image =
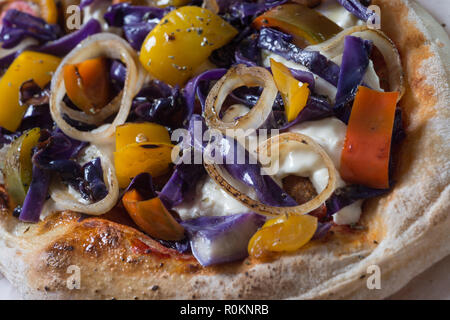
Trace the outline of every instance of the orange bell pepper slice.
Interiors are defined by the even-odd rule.
[[[284,102],[287,121],[290,122],[294,120],[306,105],[310,92],[308,83],[302,83],[293,77],[289,69],[284,65],[272,59],[270,59],[273,77],[277,87],[280,92]]]
[[[353,105],[347,129],[346,137],[341,157],[341,162],[340,173],[342,178],[347,181],[364,185],[374,188],[384,189],[389,187],[389,164],[391,140],[397,101],[399,92],[380,92],[361,86],[359,86]]]
[[[79,108],[86,113],[91,114],[95,114],[105,106],[109,102],[110,92],[110,87],[108,73],[107,60],[104,58],[95,58],[73,65],[64,65],[64,81],[67,94],[71,101]]]
[[[288,3],[276,7],[264,13],[256,18],[253,22],[253,26],[257,29],[264,27],[271,27],[282,31],[288,33],[294,37],[294,43],[300,47],[304,47],[310,44],[317,44],[331,38],[343,29],[326,17],[315,10],[307,7],[307,6],[299,4]]]
[[[177,222],[166,208],[158,197],[148,200],[143,200],[139,193],[135,190],[126,192],[122,199],[122,203],[132,219],[140,229],[155,238],[163,240],[175,241],[182,240],[185,236],[183,227]]]

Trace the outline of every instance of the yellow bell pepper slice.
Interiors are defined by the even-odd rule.
[[[287,67],[281,63],[277,62],[272,59],[270,59],[273,76],[275,82],[277,87],[280,92],[284,102],[287,121],[289,122],[294,120],[306,105],[310,92],[308,83],[303,83],[295,79]]]
[[[182,85],[195,74],[197,68],[203,64],[214,50],[223,46],[229,42],[238,32],[236,29],[220,17],[209,10],[194,6],[185,6],[172,11],[162,18],[160,22],[148,35],[143,43],[140,53],[140,60],[145,69],[154,77],[171,85]]]
[[[291,252],[299,249],[310,241],[316,231],[318,224],[317,218],[310,215],[289,215],[291,216],[278,218],[267,221],[263,227],[254,234],[249,243],[248,250],[250,256],[260,259],[265,259],[270,257],[271,253],[276,252]]]
[[[51,55],[29,51],[25,51],[16,58],[10,66],[0,81],[0,93],[2,104],[0,110],[0,126],[12,132],[16,131],[20,125],[23,116],[27,109],[27,105],[21,105],[19,101],[19,93],[21,85],[25,82],[32,79],[42,88],[51,80],[53,73],[57,68],[62,59]]]
[[[40,128],[35,128],[26,132],[12,142],[6,156],[4,172],[6,189],[14,207],[23,203],[32,178],[32,162],[31,157],[32,150],[37,144],[40,137]]]
[[[258,29],[265,27],[269,27],[279,29],[284,32],[291,34],[294,38],[294,42],[297,46],[304,47],[311,44],[317,44],[331,38],[342,30],[338,25],[317,11],[301,4],[288,3],[276,7],[262,14],[253,21],[253,26]]]
[[[126,188],[134,177],[141,173],[148,173],[155,177],[163,175],[169,171],[170,165],[172,163],[171,154],[173,146],[167,144],[135,143],[124,147],[114,153],[116,174],[121,188]]]
[[[168,130],[163,126],[155,123],[146,122],[142,123],[127,123],[116,128],[116,150],[120,150],[124,147],[130,144],[139,143],[144,143],[149,142],[154,143],[171,144],[171,142]]]

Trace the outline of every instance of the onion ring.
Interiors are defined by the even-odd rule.
[[[310,46],[304,49],[316,51],[320,50],[327,58],[331,59],[343,53],[343,49],[344,43],[343,38],[348,35],[352,35],[367,40],[371,40],[381,53],[387,66],[389,73],[389,82],[390,90],[399,92],[398,100],[400,100],[405,91],[405,84],[403,70],[399,53],[394,43],[386,34],[379,30],[371,29],[367,25],[362,26],[357,26],[346,29],[342,31],[332,38],[317,45]]]
[[[53,179],[53,180],[50,186],[50,195],[60,209],[67,210],[93,215],[100,215],[108,212],[114,207],[119,199],[119,186],[114,167],[109,157],[96,146],[94,145],[90,145],[96,148],[96,153],[100,158],[104,177],[108,191],[107,196],[101,200],[97,202],[89,204],[79,202],[73,195],[69,193],[68,188],[58,179]]]
[[[98,126],[102,124],[105,119],[106,119],[115,113],[120,109],[120,105],[123,93],[123,91],[121,91],[109,104],[102,108],[99,112],[94,115],[89,115],[84,112],[75,110],[71,108],[66,107],[66,105],[63,100],[61,102],[64,106],[65,114],[70,118],[84,123]]]
[[[258,148],[260,153],[262,148],[266,149],[269,156],[271,155],[272,145],[284,143],[292,141],[308,145],[318,153],[323,159],[325,164],[328,169],[329,177],[327,186],[313,199],[301,205],[290,207],[278,207],[266,205],[242,193],[228,182],[221,173],[220,167],[216,164],[204,161],[204,166],[210,177],[223,189],[234,198],[249,208],[252,212],[271,217],[275,217],[288,214],[306,214],[316,209],[329,198],[335,189],[337,177],[336,173],[336,169],[332,161],[326,152],[315,142],[307,136],[297,133],[288,132],[273,137],[263,142]]]
[[[81,141],[100,142],[106,139],[114,134],[116,126],[123,124],[127,118],[131,108],[132,100],[142,87],[144,79],[144,73],[139,61],[137,55],[127,42],[118,36],[110,33],[101,33],[91,36],[82,42],[64,58],[55,73],[52,80],[51,85],[50,111],[53,119],[61,130],[70,137]],[[127,67],[127,75],[120,103],[115,99],[108,105],[106,110],[99,115],[89,116],[83,116],[67,107],[63,102],[63,98],[66,93],[63,76],[63,67],[67,64],[75,64],[86,60],[95,58],[101,56],[106,56],[115,59],[121,60]],[[102,131],[81,131],[69,125],[63,118],[64,113],[75,118],[91,124],[99,124],[101,118],[118,110],[118,112],[113,122]]]
[[[271,74],[265,68],[259,67],[250,67],[240,64],[231,68],[213,87],[208,94],[205,105],[204,117],[209,128],[213,128],[225,133],[227,129],[256,129],[262,126],[270,114],[278,91]],[[243,86],[253,87],[258,86],[263,87],[263,91],[255,106],[246,114],[232,122],[225,122],[221,120],[219,116],[222,105],[228,95],[235,89]]]

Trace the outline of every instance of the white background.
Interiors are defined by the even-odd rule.
[[[435,265],[411,281],[407,286],[391,297],[394,299],[445,299],[450,300],[450,256]],[[446,23],[445,30],[450,34],[450,0],[416,0],[421,4],[441,23]],[[0,300],[5,299],[20,299],[20,297],[5,278],[0,274]]]

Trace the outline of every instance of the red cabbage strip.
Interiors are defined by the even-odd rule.
[[[79,4],[80,9],[84,9],[86,7],[90,5],[95,1],[97,0],[81,0],[80,5]]]
[[[326,201],[327,211],[327,215],[330,216],[334,214],[343,208],[359,200],[372,198],[380,196],[386,194],[391,189],[374,189],[366,186],[360,185],[350,185],[336,189],[331,197]]]
[[[369,58],[372,48],[372,42],[358,37],[350,36],[346,36],[344,40],[344,48],[337,89],[335,109],[336,116],[344,122],[347,123],[351,112],[351,103],[354,99],[358,86],[361,85],[365,73],[370,60]]]
[[[218,80],[226,74],[227,70],[222,68],[218,69],[214,69],[208,70],[193,78],[189,80],[185,87],[183,92],[185,101],[188,111],[188,118],[189,120],[194,112],[195,106],[195,100],[196,94],[198,97],[202,107],[203,112],[205,103],[206,98],[205,95],[201,92],[200,87],[200,83],[204,81],[211,81]]]
[[[235,18],[239,18],[244,24],[246,18],[252,18],[257,15],[261,14],[265,11],[270,9],[276,6],[283,4],[287,2],[287,0],[268,0],[261,2],[256,2],[234,1],[229,7],[229,13]]]
[[[310,95],[306,105],[303,109],[294,120],[284,125],[280,128],[281,131],[285,131],[291,127],[306,121],[319,120],[334,115],[333,108],[330,104],[328,100],[320,96]]]
[[[285,207],[294,206],[298,205],[293,198],[288,195],[269,175],[261,175],[261,165],[258,163],[253,164],[255,159],[251,160],[251,156],[245,148],[234,139],[224,136],[221,142],[225,145],[230,146],[227,153],[221,154],[224,164],[219,166],[224,168],[233,178],[242,182],[253,189],[256,193],[258,200],[267,205]],[[239,164],[237,156],[244,154],[245,164]],[[221,151],[227,149],[220,148]]]
[[[48,42],[41,46],[28,46],[27,48],[19,50],[8,55],[0,59],[0,70],[8,68],[15,58],[20,55],[23,51],[28,50],[51,54],[62,57],[66,55],[82,41],[91,35],[101,32],[101,26],[99,22],[95,19],[91,19],[79,30],[62,37],[54,41]]]
[[[165,205],[170,209],[176,206],[182,202],[189,190],[193,190],[199,180],[203,177],[206,172],[202,164],[194,164],[194,161],[198,156],[202,150],[203,146],[203,142],[193,140],[198,135],[193,132],[197,129],[196,123],[201,124],[200,131],[201,129],[200,136],[203,136],[203,132],[207,129],[202,117],[194,114],[189,121],[189,137],[184,137],[182,142],[183,147],[191,147],[191,153],[183,153],[183,162],[177,165],[171,177],[164,187],[158,195]]]
[[[248,242],[253,235],[265,222],[265,217],[259,215],[254,213],[245,213],[218,217],[216,216],[211,217],[209,216],[201,217],[181,222],[188,234],[193,254],[202,266],[206,266],[240,260],[248,256],[248,249],[247,251]]]
[[[130,44],[134,49],[139,51],[143,42],[148,34],[156,25],[163,16],[173,9],[170,7],[164,9],[160,8],[143,6],[133,6],[127,3],[120,3],[111,6],[105,14],[104,17],[107,22],[110,26],[119,27],[123,29],[125,37]]]
[[[361,1],[357,0],[337,0],[345,9],[354,15],[358,18],[364,21],[367,21],[373,14],[373,12],[367,12],[367,8],[368,4],[369,6],[371,1],[364,1],[367,6],[366,6],[361,3]]]
[[[88,37],[94,34],[99,33],[102,31],[100,23],[95,19],[90,19],[80,30],[76,31],[58,39],[54,41],[48,43],[34,50],[44,53],[55,55],[60,57],[66,55],[71,51],[82,41]]]
[[[90,200],[96,202],[101,200],[107,196],[108,192],[106,185],[104,181],[103,172],[100,158],[97,158],[87,163],[83,166],[84,180],[82,187],[82,193],[88,196]]]
[[[127,191],[135,190],[146,200],[156,197],[156,194],[154,190],[154,187],[151,175],[148,173],[142,173],[133,178],[133,179],[129,185],[126,189],[124,193],[129,192]]]
[[[309,85],[309,89],[313,92],[315,88],[315,82],[314,75],[310,72],[304,71],[302,70],[289,68],[290,71],[293,77],[299,81],[304,83],[308,83]]]
[[[259,48],[264,49],[279,55],[287,59],[305,66],[312,72],[316,74],[337,87],[339,75],[339,66],[325,57],[317,51],[308,51],[300,48],[289,42],[292,38],[292,37],[274,29],[267,28],[263,28],[260,32],[258,43]]]
[[[2,20],[3,24],[0,33],[0,42],[2,42],[2,48],[9,49],[14,47],[20,43],[24,38],[29,37],[33,38],[42,43],[57,39],[61,34],[61,30],[58,25],[52,25],[48,24],[42,19],[15,9],[9,9],[6,13]]]
[[[270,176],[261,174],[261,165],[253,159],[249,152],[240,144],[236,140],[223,135],[220,141],[215,141],[212,156],[214,159],[221,158],[223,163],[219,166],[223,168],[235,179],[242,182],[246,185],[255,190],[258,200],[267,205],[286,207],[291,206],[297,206],[295,200],[282,190]],[[199,151],[204,152],[208,142],[195,140],[198,136],[203,137],[203,135],[195,134],[192,135],[193,129],[190,134],[192,139],[190,142],[192,147]],[[200,122],[204,131],[206,126],[202,117],[198,115],[194,115],[191,119],[191,129],[195,122]],[[221,152],[220,154],[216,154],[216,152]],[[245,157],[241,160],[242,155]]]
[[[44,204],[47,198],[50,181],[50,175],[49,171],[42,169],[35,165],[33,165],[32,172],[32,180],[29,189],[25,198],[19,218],[21,221],[30,222],[38,222],[40,217],[41,212]]]

